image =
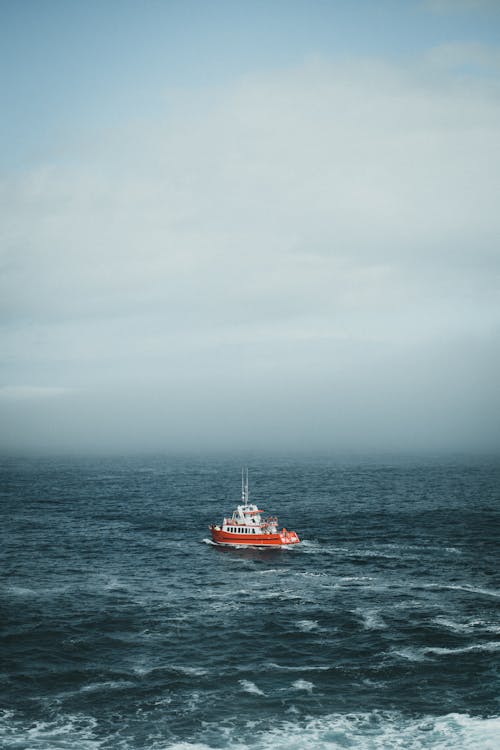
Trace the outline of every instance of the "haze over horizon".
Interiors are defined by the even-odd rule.
[[[500,445],[500,4],[486,0],[425,0],[245,2],[65,2],[29,0],[0,6],[2,95],[0,335],[0,452],[216,450],[497,451]]]

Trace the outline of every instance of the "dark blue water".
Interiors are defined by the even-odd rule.
[[[218,549],[209,543],[207,526],[232,511],[239,497],[240,464],[235,460],[155,458],[99,459],[4,459],[1,463],[1,616],[0,745],[18,750],[58,748],[94,749],[315,748],[455,748],[490,750],[500,747],[499,663],[500,647],[500,465],[492,461],[422,461],[254,460],[250,465],[250,495],[305,541],[291,550]]]

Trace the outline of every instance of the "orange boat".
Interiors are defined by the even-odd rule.
[[[241,504],[237,506],[231,517],[225,517],[221,525],[213,524],[209,526],[213,542],[219,545],[230,546],[286,547],[301,542],[295,531],[289,531],[285,528],[279,529],[278,524],[278,518],[274,516],[263,518],[264,511],[260,509],[255,504],[249,503],[248,478],[248,469],[245,478],[242,470],[242,491]]]

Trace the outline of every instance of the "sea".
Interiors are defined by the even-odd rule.
[[[279,518],[282,525],[299,533],[301,545],[283,550],[216,547],[211,541],[207,526],[233,511],[240,499],[241,457],[145,455],[129,457],[25,457],[0,459],[1,559],[0,614],[0,747],[11,750],[272,750],[445,750],[498,750],[500,743],[500,462],[495,458],[439,457],[252,456],[248,461],[251,500]]]

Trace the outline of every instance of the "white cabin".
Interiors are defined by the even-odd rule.
[[[257,505],[245,502],[244,504],[238,505],[230,518],[224,518],[222,530],[234,533],[249,534],[277,533],[277,517],[263,519],[262,516],[263,511],[257,507]]]

